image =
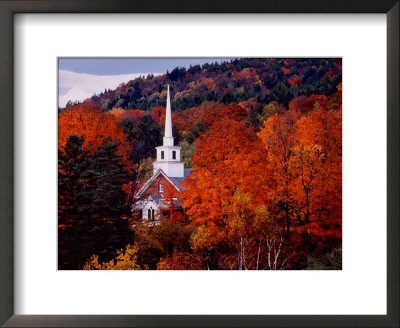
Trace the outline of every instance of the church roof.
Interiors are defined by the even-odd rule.
[[[140,196],[149,186],[155,179],[159,174],[162,174],[167,180],[173,184],[178,191],[183,190],[184,190],[181,185],[180,183],[186,179],[187,177],[194,169],[184,169],[184,177],[168,177],[162,169],[159,169],[142,187],[137,193],[134,198],[139,198]],[[150,197],[162,197],[158,195],[157,195],[153,195]],[[159,200],[154,198],[152,199],[156,202]]]
[[[138,200],[143,193],[153,182],[160,174],[164,176],[166,180],[170,182],[176,189],[178,191],[182,190],[181,182],[184,181],[193,169],[184,169],[184,173],[183,177],[169,177],[167,174],[171,173],[171,175],[181,175],[184,164],[183,162],[179,161],[164,160],[164,156],[162,161],[158,158],[158,154],[163,152],[157,151],[157,160],[154,164],[154,169],[155,171],[153,175],[139,190],[134,197]],[[180,146],[174,146],[174,143],[172,133],[172,128],[171,107],[169,86],[168,84],[167,96],[166,115],[165,126],[165,130],[163,140],[163,146],[156,147],[156,149],[167,149],[168,151],[171,149],[180,149]],[[172,174],[168,168],[171,166],[177,167],[174,165],[179,165],[178,170],[172,170]],[[154,199],[155,202],[159,201],[159,199]],[[175,158],[176,152],[173,157]]]
[[[164,197],[161,195],[151,195],[147,198],[153,200],[157,205],[163,208],[167,208],[169,206],[162,201],[164,201]],[[174,198],[173,202],[175,205],[179,207],[182,206],[181,202],[179,200],[175,199]]]
[[[195,169],[191,168],[189,169],[184,169],[184,177],[169,177],[169,178],[173,183],[175,185],[181,190],[183,190],[182,186],[179,184],[187,178],[190,173],[191,172]]]
[[[154,175],[147,181],[137,193],[135,196],[135,198],[139,198],[141,194],[145,191],[156,178],[161,174],[172,184],[173,184],[178,191],[180,190],[180,186],[173,182],[172,179],[173,178],[168,177],[162,169],[158,169]],[[182,179],[184,179],[183,177]]]
[[[160,205],[161,201],[162,201],[163,197],[162,195],[150,195],[149,198],[159,205]]]

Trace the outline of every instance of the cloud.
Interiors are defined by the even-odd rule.
[[[64,107],[69,100],[74,101],[82,101],[85,99],[90,97],[96,93],[98,94],[102,92],[106,89],[114,89],[123,82],[127,82],[140,76],[145,76],[149,74],[159,75],[163,73],[138,73],[114,75],[98,75],[82,73],[78,73],[59,69],[59,90],[61,91],[59,95],[59,107]]]
[[[59,95],[59,107],[65,107],[66,104],[69,100],[74,101],[76,100],[81,101],[92,96],[94,94],[86,92],[82,89],[78,87],[74,87],[74,88],[69,89],[65,95]]]

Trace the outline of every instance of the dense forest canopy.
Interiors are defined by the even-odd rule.
[[[205,101],[221,102],[225,104],[237,103],[254,99],[256,103],[263,105],[275,101],[287,108],[289,101],[300,95],[323,94],[329,96],[336,91],[336,86],[341,82],[342,64],[341,59],[298,58],[294,59],[271,58],[234,59],[229,62],[204,64],[192,66],[187,69],[183,67],[177,67],[164,75],[141,77],[122,84],[115,90],[108,90],[85,101],[85,103],[100,105],[104,112],[114,108],[150,110],[154,107],[165,106],[166,98],[166,90],[165,85],[169,83],[173,94],[172,107],[173,111],[181,112],[188,108],[201,105]]]
[[[340,58],[246,58],[175,69],[163,75],[140,77],[78,103],[68,103],[66,108],[59,109],[59,268],[118,269],[324,269],[341,268],[341,233],[342,79],[342,62]],[[181,146],[185,167],[195,169],[186,181],[181,200],[185,213],[171,205],[169,221],[154,227],[131,228],[136,220],[129,209],[134,201],[133,196],[151,175],[156,146],[161,144],[163,136],[167,83],[171,89],[173,132],[175,144]]]

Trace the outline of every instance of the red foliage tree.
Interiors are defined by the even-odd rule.
[[[201,135],[196,141],[196,151],[193,157],[193,163],[196,170],[185,180],[184,185],[187,189],[182,192],[183,206],[187,209],[187,213],[193,225],[204,225],[208,227],[214,241],[226,236],[224,217],[224,205],[232,202],[234,194],[238,189],[253,194],[254,205],[264,201],[268,188],[265,173],[268,165],[266,156],[261,144],[254,131],[246,126],[243,121],[234,121],[230,119],[224,119],[213,124],[209,131]]]
[[[86,138],[83,147],[86,148],[90,143],[91,147],[91,152],[95,152],[102,143],[105,137],[110,136],[114,142],[120,142],[119,149],[119,153],[123,156],[126,161],[129,158],[131,150],[129,145],[126,141],[126,135],[123,130],[118,124],[118,119],[115,115],[102,111],[98,105],[81,104],[67,108],[59,114],[58,125],[58,148],[61,150],[70,135],[82,135]]]

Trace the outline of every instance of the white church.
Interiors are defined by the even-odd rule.
[[[184,164],[181,160],[181,147],[174,145],[174,138],[172,132],[171,106],[169,84],[168,86],[166,107],[165,128],[163,140],[163,145],[156,147],[157,158],[153,165],[153,175],[135,195],[135,203],[132,210],[141,212],[141,218],[148,221],[156,221],[160,219],[164,210],[168,207],[165,199],[167,192],[173,191],[173,201],[177,207],[181,207],[178,197],[181,190],[181,184],[193,169],[185,169]]]

